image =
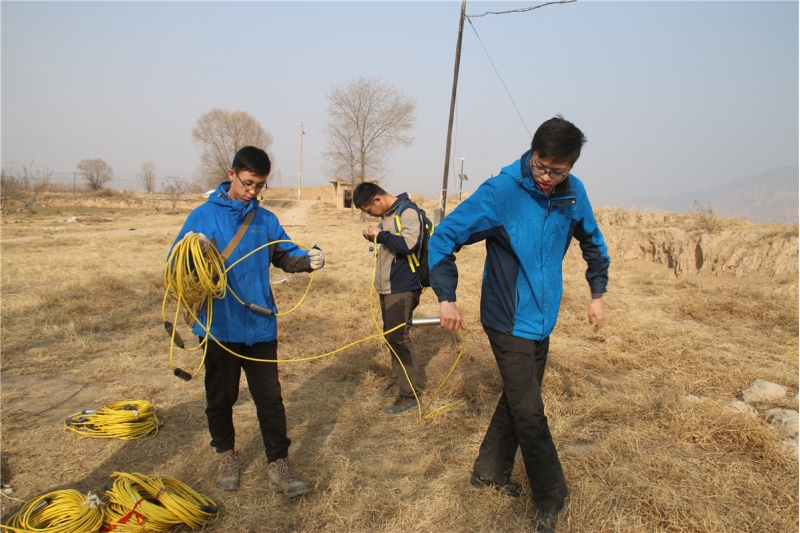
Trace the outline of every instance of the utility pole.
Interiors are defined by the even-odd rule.
[[[460,180],[459,185],[458,202],[460,203],[462,199],[462,194],[463,181],[468,181],[468,179],[464,172],[463,168],[464,164],[465,156],[462,156],[461,161],[461,171],[458,175]]]
[[[73,198],[77,197],[76,196],[76,171],[74,171],[73,182]]]
[[[303,127],[303,122],[301,122],[300,133],[300,138],[299,161],[298,180],[298,184],[297,199],[299,200],[301,196],[301,187],[302,165],[302,150],[304,130]]]
[[[458,34],[456,52],[453,83],[450,108],[446,148],[443,182],[440,203],[442,219],[445,217],[446,209],[447,186],[448,182],[449,163],[453,123],[454,119],[454,111],[456,99],[462,40],[464,22],[466,18],[465,14],[466,0],[462,0],[461,10]]]

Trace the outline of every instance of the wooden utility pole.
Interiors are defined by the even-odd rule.
[[[76,194],[76,171],[74,171],[73,182],[73,198],[75,198]]]
[[[303,123],[301,121],[300,136],[299,163],[298,178],[298,184],[297,199],[299,200],[301,196],[301,187],[302,165],[302,148],[304,131],[303,127]]]
[[[442,219],[446,212],[446,205],[449,165],[453,124],[460,62],[463,29],[465,18],[466,0],[462,0],[461,10],[458,34],[456,52],[453,83],[450,108],[447,138],[446,145],[446,151],[442,189],[440,203]]]

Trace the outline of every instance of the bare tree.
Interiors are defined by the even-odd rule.
[[[164,178],[163,189],[171,202],[172,210],[175,210],[177,202],[194,188],[195,184],[189,181],[173,176]]]
[[[236,111],[232,112],[217,108],[200,116],[192,133],[193,142],[203,148],[199,173],[199,179],[206,187],[215,187],[221,182],[227,180],[230,166],[234,156],[239,149],[245,146],[254,146],[269,152],[274,139],[253,116],[243,111]]]
[[[142,173],[136,176],[137,188],[141,188],[147,194],[155,193],[156,185],[155,165],[151,162],[147,162],[141,164]]]
[[[85,159],[79,162],[77,166],[78,172],[89,184],[92,190],[97,190],[104,187],[104,185],[111,181],[114,175],[113,168],[100,157],[95,159]]]
[[[329,120],[324,129],[329,142],[325,153],[328,169],[333,177],[358,184],[368,179],[382,179],[386,176],[387,159],[393,149],[399,146],[409,146],[414,138],[407,133],[415,126],[416,99],[408,96],[400,89],[378,77],[368,78],[360,77],[344,85],[334,86],[328,96],[329,104],[327,111]]]
[[[13,201],[19,206],[17,211],[30,212],[38,202],[40,194],[48,190],[53,171],[46,167],[39,169],[33,162],[28,166],[24,166],[20,168],[15,164],[7,164],[0,172],[0,209],[5,210],[9,201]]]

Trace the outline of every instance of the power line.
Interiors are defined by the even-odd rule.
[[[559,0],[561,1],[549,2],[535,6],[529,7],[506,11],[494,12],[488,12],[478,15],[466,15],[466,19],[473,18],[477,18],[482,17],[488,15],[495,15],[515,13],[525,12],[537,9],[545,6],[557,4],[561,4],[572,3],[578,0]]]
[[[502,78],[499,73],[487,50],[479,36],[471,20],[468,19],[467,19],[469,23],[485,52],[491,64],[502,84],[507,93],[525,128],[530,138],[531,134],[515,102],[511,94]],[[564,0],[571,2],[577,0]],[[555,2],[558,3],[564,3],[562,2]],[[535,9],[534,7],[529,9]]]

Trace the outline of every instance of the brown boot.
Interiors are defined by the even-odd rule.
[[[268,465],[269,475],[269,483],[268,488],[274,491],[282,491],[287,497],[292,498],[302,495],[309,490],[307,484],[299,480],[297,476],[290,470],[288,457],[282,459],[278,459]]]
[[[220,461],[217,483],[217,487],[226,491],[232,491],[237,490],[239,486],[238,457],[234,450],[229,450],[218,454]]]

